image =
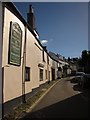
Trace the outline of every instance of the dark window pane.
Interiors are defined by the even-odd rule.
[[[44,80],[43,79],[43,69],[40,69],[40,81]]]
[[[25,81],[30,81],[30,68],[29,67],[25,67]]]

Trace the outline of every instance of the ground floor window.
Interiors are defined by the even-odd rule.
[[[47,70],[45,70],[46,80],[47,78]]]
[[[30,67],[25,67],[25,81],[30,81]]]
[[[61,71],[62,70],[61,67],[58,67],[58,71]]]
[[[43,79],[43,69],[40,69],[40,81],[44,80]]]
[[[50,79],[50,70],[49,72],[49,81]]]

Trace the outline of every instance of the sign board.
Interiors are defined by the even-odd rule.
[[[40,63],[39,62],[38,67],[42,67],[43,69],[44,65]]]
[[[9,44],[9,50],[8,63],[11,64],[18,66],[20,66],[21,62],[21,53],[22,39],[22,31],[18,23],[14,22],[10,22],[10,29]]]
[[[0,119],[2,119],[2,95],[3,97],[2,92],[2,3],[0,1]]]

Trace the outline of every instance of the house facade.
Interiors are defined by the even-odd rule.
[[[71,69],[69,64],[67,60],[62,56],[58,54],[52,53],[54,52],[49,52],[49,53],[52,58],[53,60],[54,58],[53,64],[52,62],[52,67],[56,69],[56,75],[54,75],[58,78],[66,77],[67,76],[71,74]],[[57,64],[55,67],[55,62]]]
[[[20,105],[22,103],[27,101],[31,94],[35,89],[37,89],[44,84],[55,79],[57,79],[57,72],[58,62],[51,57],[47,51],[42,45],[39,40],[39,36],[37,32],[34,28],[34,25],[31,25],[25,21],[21,14],[19,12],[16,8],[13,3],[1,3],[0,1],[0,15],[2,19],[0,26],[0,73],[0,97],[1,95],[0,102],[0,112],[2,117],[2,110],[3,112],[3,116],[5,115],[11,110],[18,105]],[[32,6],[30,6],[31,11],[28,12],[32,12]],[[53,75],[53,71],[54,73],[54,78]],[[3,82],[3,87],[2,85]]]
[[[14,108],[22,103],[26,102],[28,98],[30,98],[33,91],[37,91],[41,86],[53,80],[56,80],[57,78],[61,78],[64,72],[67,74],[70,74],[70,69],[65,69],[62,67],[69,64],[65,61],[56,55],[53,57],[47,50],[40,42],[39,37],[39,35],[35,29],[35,18],[32,6],[30,5],[29,13],[27,14],[28,16],[28,22],[26,22],[20,13],[14,5],[14,4],[10,2],[4,3],[6,2],[2,3],[0,1],[0,18],[2,18],[0,22],[0,114],[1,112],[0,117],[4,116]]]

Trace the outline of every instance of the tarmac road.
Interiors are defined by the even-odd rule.
[[[64,78],[60,80],[59,81],[49,92],[48,92],[40,102],[36,105],[32,111],[33,112],[28,113],[24,118],[21,119],[29,118],[27,119],[38,118],[78,118],[83,119],[83,118],[87,119],[88,117],[88,97],[87,90],[82,90],[78,87],[77,83],[75,83],[74,84],[73,79],[68,78]]]

